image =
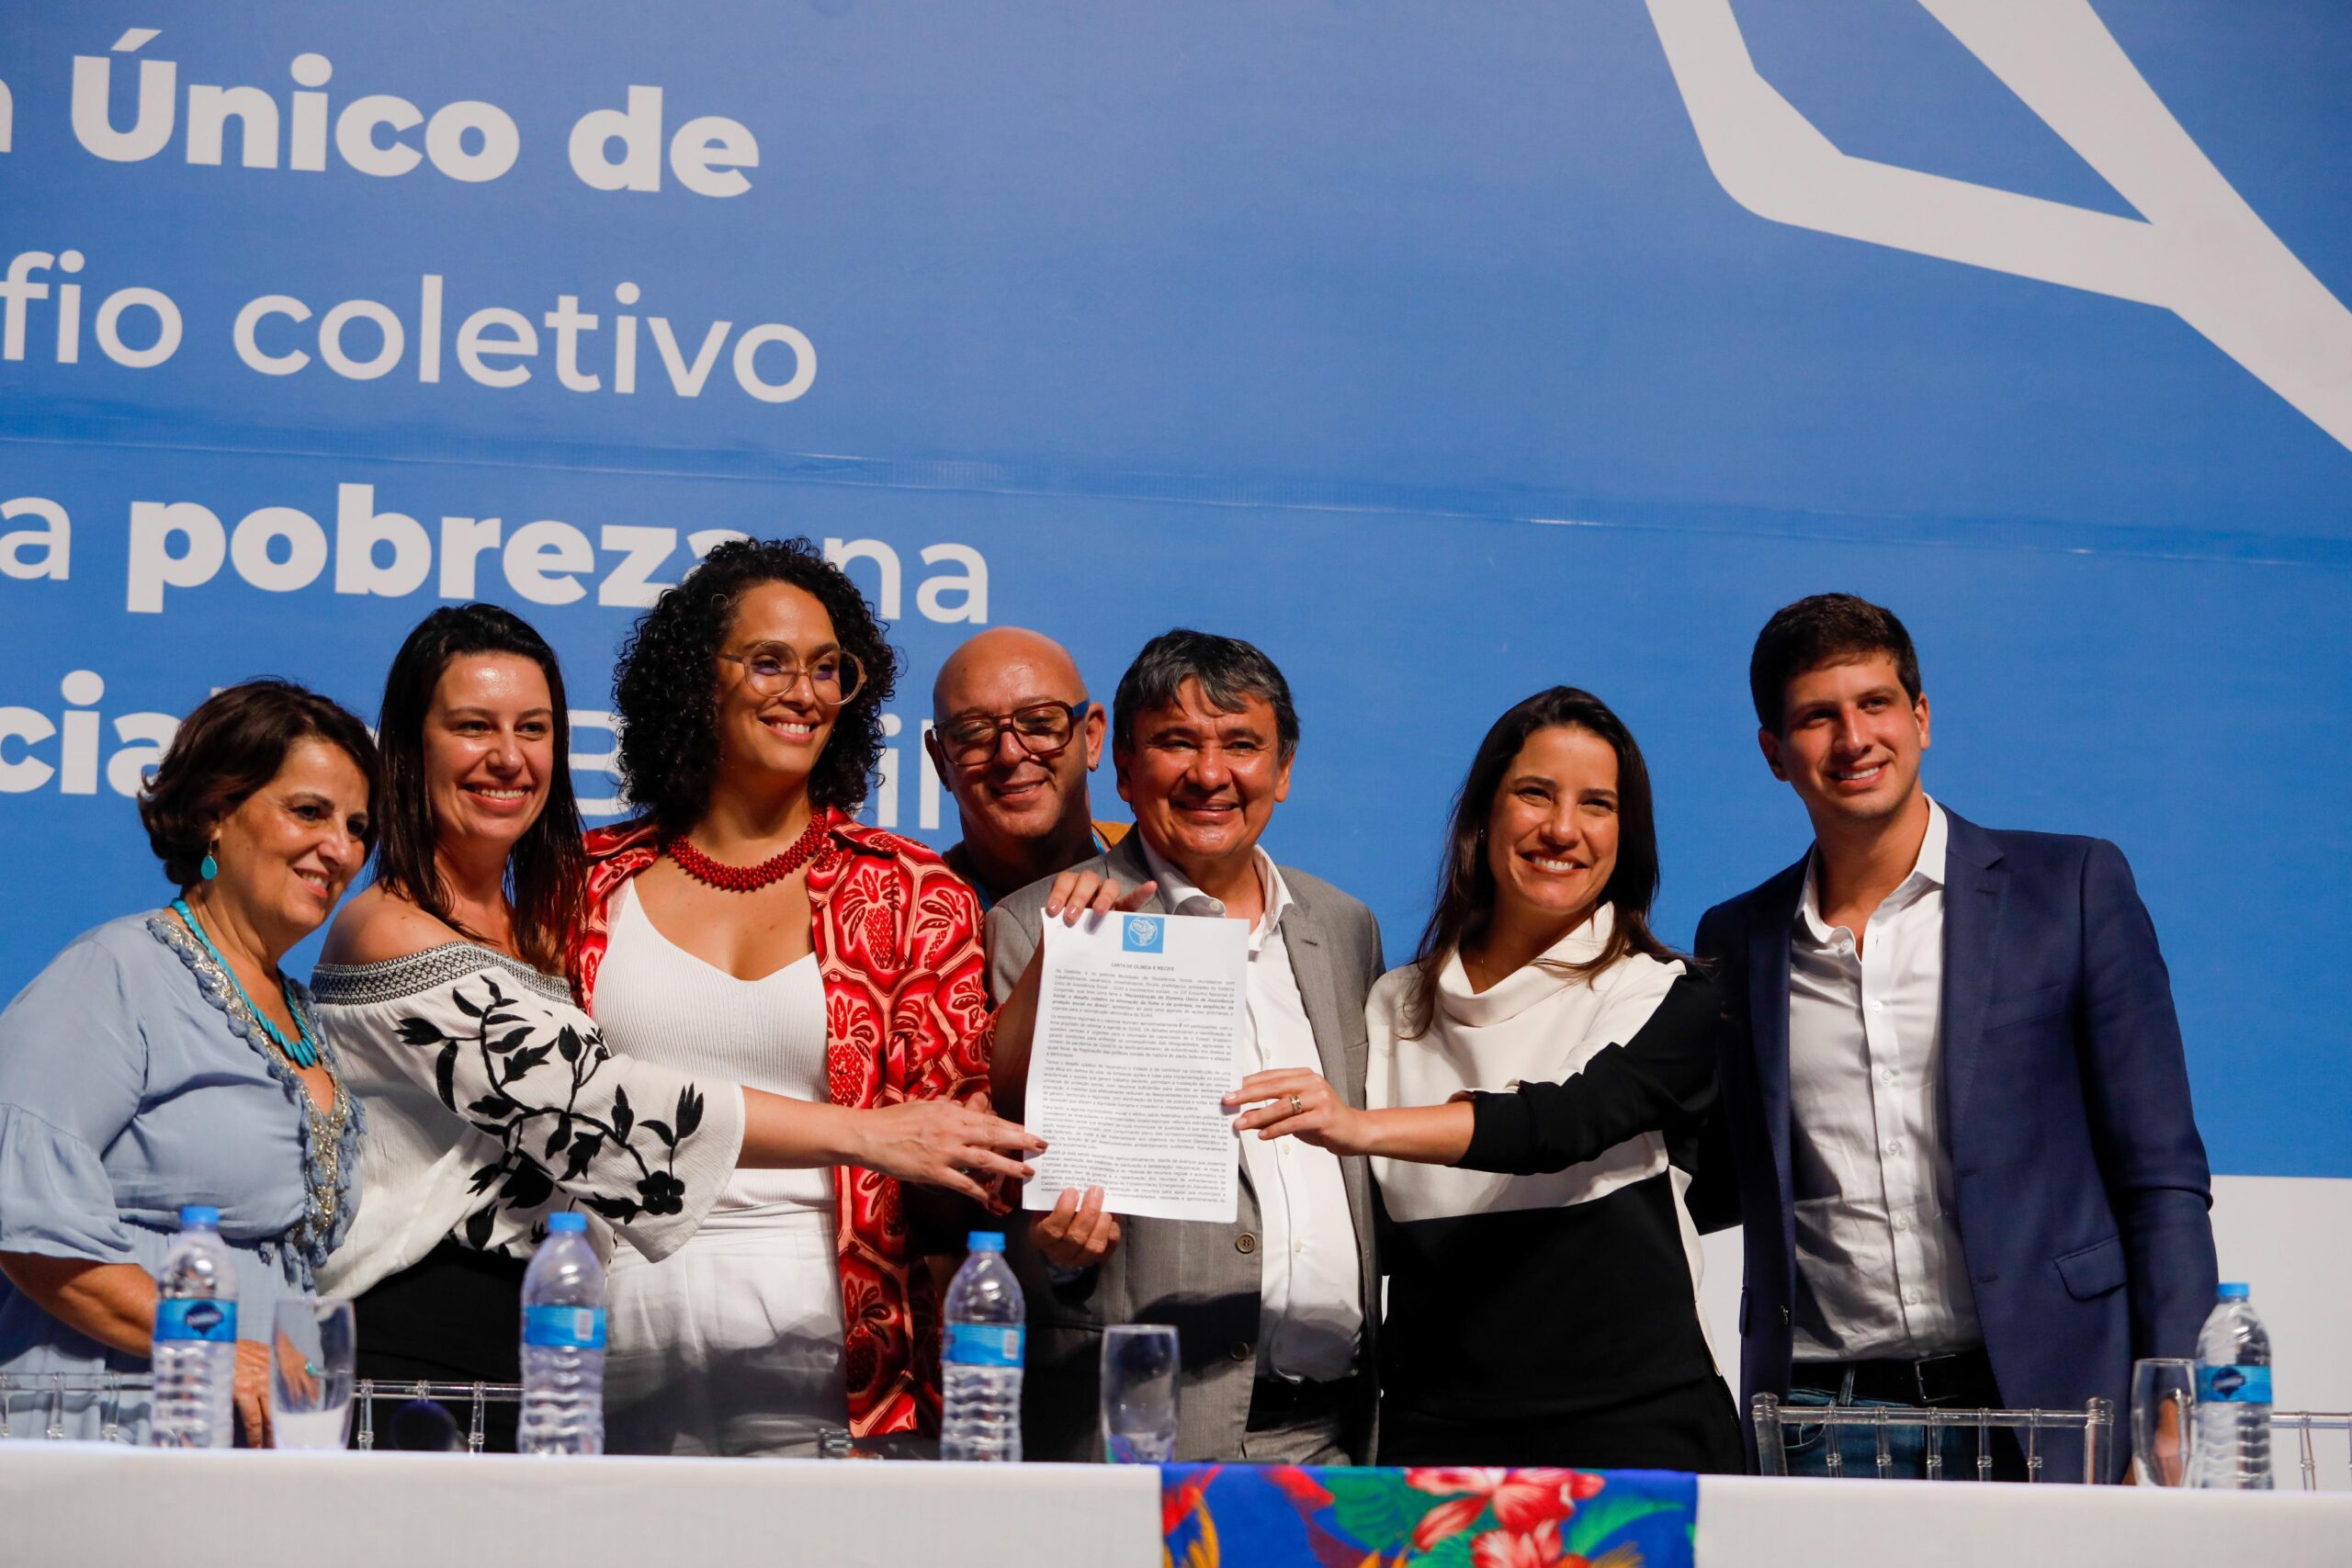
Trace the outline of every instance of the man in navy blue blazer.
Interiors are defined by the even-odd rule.
[[[2207,1159],[2193,1120],[2181,1039],[2157,939],[2121,852],[2100,839],[1983,829],[1928,798],[1919,775],[1931,720],[1911,638],[1894,615],[1850,595],[1825,593],[1783,608],[1760,633],[1749,670],[1764,760],[1806,807],[1815,842],[1798,863],[1705,915],[1696,939],[1727,1000],[1721,1114],[1744,1223],[1745,1282],[1740,1309],[1743,1404],[1764,1391],[1795,1404],[2080,1408],[2098,1395],[2116,1412],[2109,1477],[2124,1465],[2130,1368],[2136,1356],[2188,1356],[2217,1289]],[[1876,1436],[1865,1427],[1792,1431],[1783,1447],[1792,1472],[1820,1473],[1836,1436],[1849,1473],[1875,1474]],[[2037,1438],[2045,1479],[2083,1476],[2077,1433]],[[1976,1474],[1973,1430],[1941,1440],[1940,1474]],[[1929,1474],[1922,1438],[1897,1448],[1900,1470]],[[2022,1449],[1998,1439],[1996,1473],[2022,1477]]]

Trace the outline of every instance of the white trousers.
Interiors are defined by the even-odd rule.
[[[685,1246],[658,1264],[616,1247],[608,1280],[607,1448],[612,1453],[815,1457],[820,1432],[847,1426],[842,1312],[833,1213],[811,1208],[746,1214],[715,1213]]]

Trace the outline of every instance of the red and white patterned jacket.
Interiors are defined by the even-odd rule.
[[[912,1100],[956,1099],[986,1111],[993,1021],[989,1009],[980,912],[975,896],[928,848],[827,809],[830,840],[807,872],[814,950],[826,998],[829,1094],[835,1104],[868,1110]],[[939,1305],[932,1280],[912,1252],[899,1180],[859,1167],[836,1169],[838,1252],[842,1293],[849,1427],[859,1437],[910,1430],[936,1432],[940,1413]],[[612,902],[620,886],[659,858],[658,838],[651,821],[641,819],[589,831],[586,913],[569,965],[581,1006],[593,1011],[594,984],[608,943]]]

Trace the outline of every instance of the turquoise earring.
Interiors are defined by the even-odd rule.
[[[216,879],[219,875],[220,868],[212,850],[209,848],[198,869],[199,880],[209,883]]]

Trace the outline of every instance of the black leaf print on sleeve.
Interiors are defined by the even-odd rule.
[[[681,1089],[675,1115],[677,1139],[683,1140],[692,1135],[701,1124],[705,1107],[704,1096],[692,1085]]]
[[[466,997],[462,989],[453,988],[451,995],[456,1006],[469,1017],[479,1020],[484,1015],[485,1009],[476,1004]],[[495,993],[493,987],[493,998]]]
[[[551,1053],[551,1046],[540,1045],[517,1050],[508,1058],[500,1081],[502,1086],[512,1084],[545,1062]]]
[[[583,1132],[575,1138],[568,1156],[562,1178],[567,1180],[576,1179],[586,1171],[601,1151],[604,1140],[600,1134]]]
[[[404,1043],[413,1046],[426,1046],[439,1043],[447,1038],[441,1030],[428,1020],[418,1016],[407,1016],[398,1020],[395,1026],[396,1032]]]
[[[625,1088],[616,1088],[612,1121],[616,1137],[624,1143],[628,1141],[634,1121],[634,1113],[629,1104]]]
[[[501,1201],[518,1209],[532,1209],[545,1203],[553,1196],[553,1182],[545,1170],[536,1163],[526,1158],[515,1163],[499,1194]]]
[[[440,1052],[435,1069],[436,1086],[439,1097],[447,1109],[455,1111],[454,1087],[454,1072],[460,1047],[458,1042],[450,1041]]]
[[[656,1137],[667,1147],[674,1150],[678,1138],[668,1124],[659,1120],[647,1119],[640,1125]]]
[[[467,1245],[477,1251],[486,1249],[494,1227],[496,1211],[494,1207],[484,1207],[468,1217],[464,1226]]]

